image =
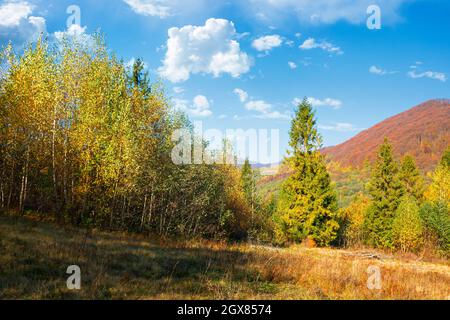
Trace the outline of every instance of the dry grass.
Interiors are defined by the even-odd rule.
[[[446,299],[450,297],[450,267],[448,261],[429,263],[397,258],[370,259],[353,251],[322,249],[309,249],[298,247],[287,249],[202,242],[180,243],[157,240],[150,241],[144,237],[58,228],[52,224],[23,219],[0,217],[0,298],[5,299]],[[66,287],[66,268],[72,264],[80,265],[82,273],[82,290],[70,292]],[[378,266],[381,271],[381,290],[368,290],[367,283],[369,266]]]

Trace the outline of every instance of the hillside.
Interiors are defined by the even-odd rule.
[[[450,268],[447,262],[442,260],[419,262],[415,256],[392,256],[382,252],[323,249],[310,249],[299,247],[280,249],[269,247],[206,242],[175,242],[156,238],[152,240],[143,236],[82,230],[73,228],[59,228],[53,224],[15,217],[0,217],[0,299],[213,299],[218,300],[235,299],[446,299],[450,294]],[[81,290],[69,291],[66,286],[66,267],[76,264],[81,268]],[[382,290],[370,290],[367,286],[369,267],[379,266],[382,273]]]
[[[377,152],[385,137],[389,138],[394,147],[394,151],[398,158],[408,153],[415,157],[420,168],[425,172],[433,170],[441,158],[443,152],[450,143],[450,100],[431,100],[386,120],[359,134],[341,145],[323,149],[323,151],[331,160],[328,165],[328,169],[336,186],[340,207],[346,207],[356,194],[364,189],[364,184],[369,174],[363,165],[366,160],[371,161],[375,159]],[[267,170],[258,183],[258,188],[261,195],[269,199],[273,194],[277,194],[282,183],[290,174],[289,168],[283,165],[279,165],[277,173]]]
[[[450,143],[450,99],[441,100],[431,100],[402,113],[385,120],[369,129],[362,132],[353,138],[340,145],[324,149],[324,153],[328,155],[332,160],[338,162],[344,166],[361,167],[366,160],[371,161],[375,158],[377,150],[383,141],[384,137],[388,137],[393,145],[395,154],[400,157],[406,154],[410,154],[416,158],[418,166],[425,171],[432,170],[436,164],[440,159],[443,152]]]

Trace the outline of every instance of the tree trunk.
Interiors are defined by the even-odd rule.
[[[24,207],[27,195],[28,179],[29,155],[30,151],[28,145],[27,150],[26,161],[25,166],[23,172],[21,184],[21,190],[19,200],[19,211],[22,215],[24,211]]]
[[[144,202],[143,207],[141,218],[141,224],[140,228],[142,232],[144,224],[145,219],[145,215],[147,208],[147,193],[144,198]]]
[[[58,222],[61,223],[62,221],[62,211],[59,205],[59,202],[57,188],[56,166],[56,145],[55,147],[56,141],[56,118],[55,120],[56,115],[54,115],[53,125],[52,136],[52,171],[53,193],[56,213],[58,218]],[[55,109],[53,113],[56,113]]]

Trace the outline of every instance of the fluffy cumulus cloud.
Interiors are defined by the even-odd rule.
[[[366,130],[363,128],[359,128],[352,124],[348,123],[334,123],[336,124],[328,125],[318,125],[319,129],[330,131],[345,132],[353,132],[357,131]]]
[[[340,47],[337,46],[329,42],[325,41],[317,41],[313,38],[307,38],[299,48],[303,50],[320,49],[321,49],[330,53],[337,54],[343,54],[343,52]]]
[[[197,95],[192,102],[182,99],[173,99],[174,107],[175,109],[183,112],[194,117],[208,117],[213,114],[210,108],[210,102],[205,96],[201,95]]]
[[[289,60],[288,65],[290,68],[291,69],[296,69],[298,67],[296,63],[291,61],[290,62]]]
[[[312,97],[308,97],[308,102],[314,107],[330,107],[334,109],[340,109],[343,105],[342,101],[338,100],[339,99],[327,98],[322,100]],[[296,98],[295,100],[294,98],[294,103],[297,104],[302,101],[300,99]]]
[[[76,38],[80,40],[91,41],[90,37],[86,32],[87,27],[80,27],[82,26],[75,24],[71,24],[66,31],[58,31],[54,33],[55,38],[60,41],[67,37],[68,38]],[[135,61],[133,57],[128,63],[132,65]]]
[[[249,71],[251,66],[251,59],[246,53],[241,51],[239,43],[235,39],[237,35],[233,22],[223,19],[216,19],[212,18],[207,20],[204,26],[196,26],[188,25],[181,28],[173,28],[169,29],[168,34],[167,49],[163,63],[163,66],[159,68],[160,75],[172,82],[182,82],[188,80],[191,74],[206,73],[217,77],[224,73],[229,74],[235,78]]]
[[[374,0],[356,0],[352,1],[344,0],[285,0],[252,0],[251,4],[260,14],[265,16],[267,20],[276,18],[285,19],[286,13],[295,13],[303,23],[318,24],[330,24],[339,21],[346,21],[353,24],[360,24],[365,23],[368,16],[366,13],[369,6],[374,4]],[[383,19],[384,23],[393,23],[399,21],[400,17],[398,13],[401,5],[410,0],[379,0],[375,2],[382,8]]]
[[[78,43],[86,48],[91,48],[95,46],[96,42],[92,34],[87,33],[87,27],[82,27],[77,24],[72,24],[64,31],[57,31],[52,34],[58,45],[61,45],[64,40],[74,41],[74,42]],[[129,60],[124,62],[124,66],[129,70],[131,70],[136,60],[134,57]],[[148,69],[148,66],[144,61],[144,68]]]
[[[247,92],[239,88],[235,88],[233,92],[238,96],[240,101],[243,103],[245,103],[247,101],[249,96]]]
[[[6,2],[0,6],[0,27],[15,27],[19,26],[22,20],[27,19],[32,12],[33,11],[31,5],[26,2]]]
[[[256,50],[261,51],[269,51],[273,49],[274,48],[281,46],[283,42],[282,38],[278,35],[267,35],[269,36],[264,36],[254,40],[252,44],[252,45]]]
[[[32,16],[35,6],[25,1],[11,1],[5,1],[0,4],[0,38],[4,37],[8,39],[21,44],[23,42],[36,40],[39,35],[46,32],[46,22],[45,18],[38,16]]]
[[[408,75],[409,77],[415,79],[422,78],[426,77],[434,80],[438,80],[442,82],[446,82],[447,78],[446,74],[441,72],[429,71],[419,72],[414,69],[410,71],[409,70]]]

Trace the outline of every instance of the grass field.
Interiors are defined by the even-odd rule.
[[[269,247],[206,242],[176,242],[158,239],[150,240],[141,236],[62,228],[50,223],[22,218],[0,217],[0,299],[7,299],[450,299],[450,263],[446,261],[419,262],[417,257],[395,257],[382,253],[326,249],[311,249],[300,247],[278,249]],[[66,288],[66,270],[69,265],[78,265],[81,269],[81,290],[71,291]],[[381,289],[369,290],[366,284],[374,267],[379,267],[381,274]]]

